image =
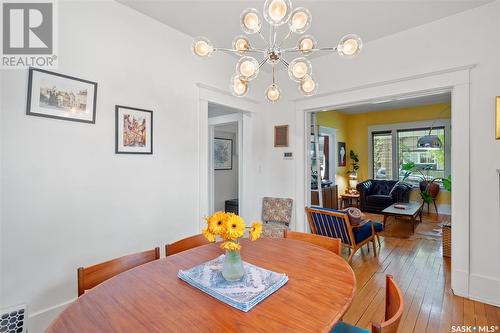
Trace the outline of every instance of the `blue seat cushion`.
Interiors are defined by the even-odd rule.
[[[363,224],[363,225],[359,227],[353,228],[353,232],[356,243],[360,243],[368,238],[372,235],[372,226],[373,224],[376,233],[381,231],[383,230],[383,226],[382,224],[377,222],[370,221]]]
[[[351,325],[341,321],[342,322],[337,323],[336,325],[330,333],[370,333],[368,330]]]

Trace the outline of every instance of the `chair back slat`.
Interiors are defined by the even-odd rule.
[[[319,209],[305,207],[312,232],[316,234],[333,238],[339,238],[345,244],[352,247],[354,244],[352,233],[352,229],[348,220],[347,214],[340,212],[330,211]]]
[[[317,245],[335,253],[335,254],[340,255],[341,249],[341,240],[336,238],[327,237],[319,235],[292,231],[285,229],[284,233],[284,237],[290,239],[298,240],[306,242]]]
[[[133,268],[160,258],[160,251],[159,247],[154,248],[154,249],[121,257],[88,267],[81,267],[77,269],[78,291],[78,296],[81,296],[85,291],[94,287],[112,277]]]
[[[210,244],[210,242],[201,234],[191,236],[180,240],[170,244],[165,245],[165,250],[166,256],[168,256],[203,245]]]
[[[404,300],[403,295],[401,291],[394,281],[393,277],[390,275],[386,275],[386,296],[385,317],[385,321],[381,323],[372,323],[372,333],[396,333],[404,310]]]

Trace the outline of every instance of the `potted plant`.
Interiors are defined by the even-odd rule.
[[[357,154],[352,150],[350,150],[350,152],[351,170],[348,170],[347,173],[349,177],[349,190],[354,190],[356,189],[357,181],[358,176],[357,171],[359,168],[359,159]]]
[[[440,188],[438,181],[442,182],[443,186],[446,190],[451,191],[451,174],[446,178],[435,178],[423,172],[431,169],[429,167],[417,168],[414,162],[408,162],[403,164],[401,168],[405,172],[402,181],[403,183],[411,174],[416,173],[420,179],[419,185],[421,197],[424,203],[431,203],[437,196],[439,194]]]

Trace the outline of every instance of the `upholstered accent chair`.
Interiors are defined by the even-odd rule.
[[[375,243],[376,233],[382,231],[383,227],[381,223],[371,221],[367,221],[355,227],[350,224],[348,215],[344,212],[325,208],[313,208],[305,207],[310,227],[312,233],[324,236],[341,239],[343,245],[348,247],[350,253],[347,262],[351,262],[353,256],[362,246],[372,241],[374,256],[377,256]]]
[[[359,202],[359,207],[362,211],[367,212],[379,213],[384,209],[395,203],[399,202],[404,203],[409,202],[409,197],[412,187],[408,184],[392,180],[368,180],[358,184],[356,188],[360,195]]]
[[[263,236],[266,237],[279,238],[283,237],[284,230],[289,228],[289,223],[290,225],[292,215],[293,199],[285,198],[280,198],[264,197],[262,206]]]

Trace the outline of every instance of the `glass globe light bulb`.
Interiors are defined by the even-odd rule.
[[[267,22],[272,25],[277,26],[281,25],[287,22],[290,16],[292,7],[290,0],[266,0],[264,7],[264,16]]]
[[[279,87],[275,84],[271,84],[266,90],[266,97],[269,102],[274,103],[278,101],[281,97],[281,91]]]
[[[236,71],[237,73],[247,80],[251,80],[257,76],[259,68],[258,67],[259,65],[256,59],[252,57],[246,56],[241,58],[240,59],[237,64]]]
[[[310,53],[311,51],[312,50],[316,48],[316,41],[312,36],[308,35],[307,35],[300,38],[297,43],[297,49],[299,50],[306,55]]]
[[[234,96],[241,97],[246,95],[248,91],[248,81],[247,81],[242,77],[237,74],[231,78],[230,85],[231,91]]]
[[[242,28],[245,33],[250,34],[258,33],[261,29],[262,25],[262,18],[260,14],[257,10],[253,8],[249,8],[249,9],[244,10],[241,15],[240,22]]]
[[[309,11],[305,8],[301,7],[300,8],[296,8],[291,14],[291,18],[289,21],[289,26],[291,31],[295,33],[303,33],[310,27],[311,21],[311,15]]]
[[[360,37],[356,35],[352,34],[351,35],[347,35],[342,38],[337,47],[337,51],[339,55],[343,56],[352,57],[357,55],[361,52],[362,46],[362,41]]]
[[[291,80],[292,80],[296,82],[300,82],[306,75],[310,74],[312,70],[311,67],[312,67],[310,62],[305,58],[304,57],[300,57],[295,59],[289,64],[288,71]]]
[[[317,92],[318,86],[318,85],[310,75],[306,75],[300,82],[299,85],[299,89],[304,96],[309,96],[313,95]]]
[[[248,39],[245,37],[243,36],[239,36],[235,38],[233,42],[233,48],[239,52],[240,53],[244,53],[244,52],[249,50],[250,48],[250,43]]]
[[[204,58],[209,56],[213,53],[214,49],[213,46],[209,40],[203,37],[198,37],[196,38],[195,38],[192,44],[192,49],[193,53],[199,57]]]

